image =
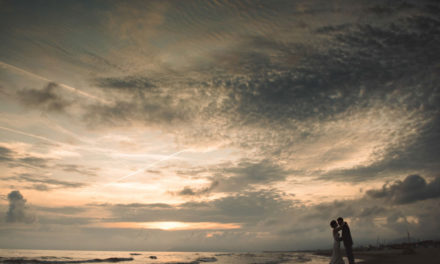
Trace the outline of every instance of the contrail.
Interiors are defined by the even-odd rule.
[[[0,61],[0,66],[1,66],[10,70],[16,71],[20,73],[40,80],[48,82],[54,82],[54,81],[33,73],[7,63]],[[109,102],[108,101],[80,90],[69,85],[58,82],[56,82],[59,86],[72,92],[77,94],[100,102],[105,104],[109,104]]]
[[[33,138],[45,141],[51,143],[55,145],[66,146],[72,146],[79,149],[97,153],[103,153],[108,154],[111,150],[105,148],[82,146],[73,145],[69,143],[65,143],[58,141],[56,141],[46,137],[33,134],[18,130],[2,126],[0,126],[0,130],[4,130],[13,133]],[[76,135],[70,132],[68,134],[73,137],[77,140],[87,144],[93,144],[89,142],[91,141],[84,141],[86,140],[80,138]]]
[[[146,169],[151,167],[163,161],[167,160],[184,152],[190,151],[192,149],[186,149],[174,153],[163,158],[152,163],[151,163],[144,167],[124,176],[117,179],[111,182],[107,183],[102,186],[97,190],[100,190],[104,188],[109,185],[127,178],[135,175],[145,170]]]
[[[66,145],[66,144],[61,142],[55,141],[45,137],[32,134],[18,130],[13,129],[1,126],[0,125],[0,129],[15,133],[20,134],[25,136],[34,138],[38,139],[52,143],[56,145]]]
[[[58,141],[42,136],[29,133],[19,130],[7,127],[1,126],[0,125],[0,130],[2,130],[21,135],[45,141],[51,143],[55,145],[64,146],[72,146],[78,149],[88,151],[95,153],[103,153],[107,155],[111,154],[112,150],[110,149],[98,147],[94,147],[92,142],[80,138],[76,135],[70,132],[68,134],[73,137],[77,140],[82,142],[83,143],[87,144],[92,145],[91,147],[87,146],[81,146],[73,145],[69,143],[65,143]]]
[[[135,175],[143,171],[148,168],[152,167],[157,164],[164,161],[171,159],[173,157],[185,152],[191,151],[193,149],[186,149],[179,151],[169,155],[152,163],[151,163],[144,167],[126,175],[106,184],[102,185],[98,190],[102,189],[113,183],[117,182]],[[0,126],[0,129],[3,130],[26,136],[38,139],[49,142],[56,145],[65,145],[67,144],[61,142],[55,141],[45,137],[32,134],[18,130],[6,127]]]

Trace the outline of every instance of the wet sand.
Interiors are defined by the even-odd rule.
[[[393,250],[371,251],[355,252],[355,257],[364,260],[362,261],[360,260],[356,263],[363,264],[421,264],[419,263],[428,264],[436,264],[440,263],[440,248],[418,248],[414,250],[414,254],[405,254],[403,250]]]
[[[355,260],[357,264],[421,264],[440,264],[440,248],[416,248],[412,254],[405,254],[404,250],[400,249],[392,249],[372,251],[354,251]],[[331,251],[319,251],[314,253],[318,255],[331,256]],[[344,253],[344,262],[348,264],[348,261]]]

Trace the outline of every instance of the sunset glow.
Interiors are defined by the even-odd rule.
[[[225,223],[203,222],[193,222],[195,223],[187,222],[116,222],[114,223],[102,223],[94,226],[100,227],[113,228],[132,228],[136,229],[141,228],[148,229],[171,230],[221,230],[238,229],[242,227],[237,224]]]
[[[98,1],[0,0],[0,248],[116,250],[247,251],[285,250],[326,248],[331,237],[329,222],[340,216],[349,220],[357,246],[375,244],[378,236],[398,242],[410,232],[417,240],[440,238],[439,207],[440,191],[440,74],[440,4],[435,1],[350,1],[299,0],[261,1],[172,1]]]

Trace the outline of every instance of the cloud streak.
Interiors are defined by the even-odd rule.
[[[110,103],[106,100],[93,95],[63,83],[57,83],[59,86],[71,92],[81,96],[104,104]],[[45,81],[49,83],[54,83],[54,81],[41,76],[30,72],[2,61],[0,61],[0,66],[9,70],[12,70],[20,73],[30,77],[35,78],[39,80]]]
[[[21,174],[21,175],[4,178],[2,179],[5,180],[11,181],[11,180],[25,183],[29,183],[33,184],[29,186],[24,186],[25,188],[32,189],[40,191],[49,191],[54,189],[65,188],[81,188],[87,185],[84,183],[67,181],[54,179],[47,177],[43,176],[39,176],[27,174]]]

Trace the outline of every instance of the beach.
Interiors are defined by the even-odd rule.
[[[440,260],[440,248],[419,248],[415,249],[413,254],[406,254],[400,249],[390,249],[378,251],[368,251],[356,252],[356,257],[363,260],[356,263],[369,264],[393,264],[397,263],[402,264],[417,264],[421,263],[426,264],[438,264]]]
[[[395,249],[373,250],[369,251],[365,250],[361,251],[354,251],[354,254],[356,263],[361,264],[417,264],[421,263],[426,264],[438,264],[440,259],[440,248],[417,248],[410,254],[401,249]],[[331,256],[331,251],[317,251],[316,254],[323,256]],[[344,254],[344,259],[345,263],[349,263],[348,262],[345,256],[345,251]]]
[[[201,264],[205,263],[228,264],[273,264],[277,263],[294,264],[300,263],[319,264],[328,264],[329,260],[327,256],[314,255],[313,252],[209,252],[170,252],[148,251],[86,251],[64,250],[34,250],[12,249],[0,249],[0,264],[82,264],[105,263],[132,264]]]

